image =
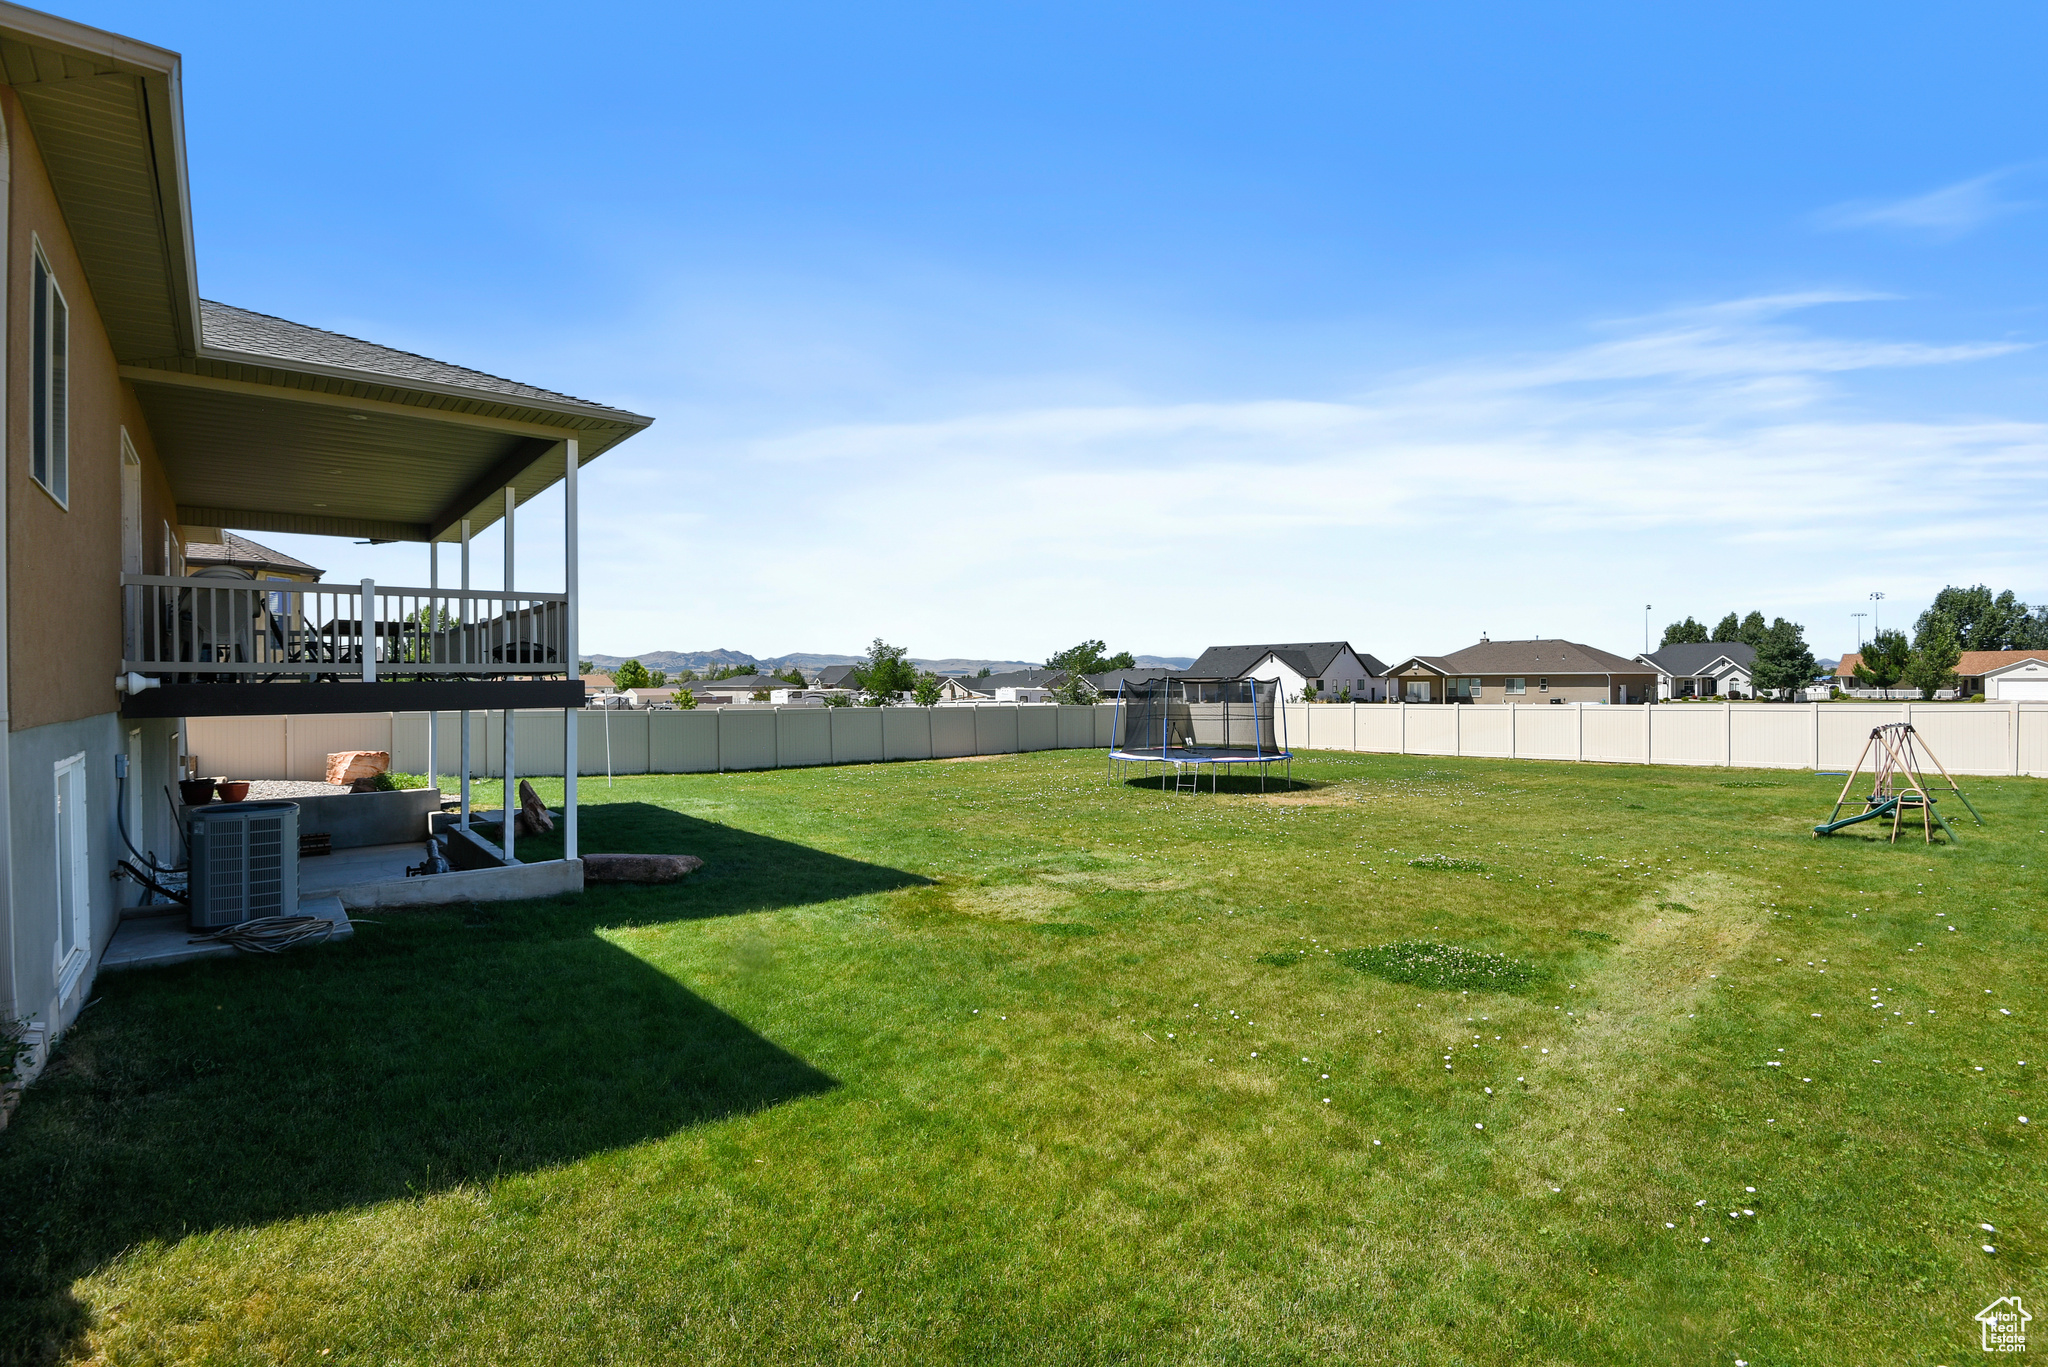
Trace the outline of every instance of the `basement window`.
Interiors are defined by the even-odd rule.
[[[38,242],[33,245],[32,325],[31,472],[34,479],[68,509],[68,306]]]

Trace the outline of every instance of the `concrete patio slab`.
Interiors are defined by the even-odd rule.
[[[161,914],[133,917],[120,922],[99,966],[103,970],[164,966],[203,958],[226,957],[239,952],[230,945],[202,940],[188,927],[187,914],[182,908],[165,908]],[[297,915],[321,917],[335,924],[329,940],[349,938],[354,930],[340,898],[329,894],[301,895]]]

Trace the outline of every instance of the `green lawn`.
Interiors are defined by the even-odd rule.
[[[1105,783],[1100,751],[584,784],[585,848],[696,852],[709,862],[688,884],[526,904],[374,915],[352,942],[291,955],[112,976],[0,1140],[0,1336],[15,1357],[256,1363],[1734,1363],[1958,1363],[1979,1353],[1973,1314],[2000,1295],[2044,1296],[2048,1170],[2037,1155],[2042,1106],[2046,788],[2031,780],[1967,780],[1989,823],[1954,847],[1807,836],[1840,782],[1806,775],[1322,754],[1297,764],[1295,792],[1174,795]],[[1402,985],[1372,947],[1411,940],[1466,948],[1488,987]]]

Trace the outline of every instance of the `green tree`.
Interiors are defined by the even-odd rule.
[[[852,705],[850,700],[844,693],[832,693],[826,695],[822,700],[823,705],[829,707],[844,707]]]
[[[1761,649],[1768,638],[1770,628],[1761,612],[1753,610],[1742,619],[1735,639],[1754,648]]]
[[[883,706],[899,701],[904,694],[915,688],[918,673],[905,657],[907,653],[906,648],[890,646],[878,637],[872,642],[869,652],[853,669],[853,681],[863,695],[862,701],[865,706]]]
[[[1904,633],[1896,629],[1876,632],[1862,651],[1853,672],[1855,677],[1867,686],[1880,689],[1890,689],[1901,679],[1911,656],[1911,646]]]
[[[622,692],[629,689],[652,687],[650,672],[636,659],[629,659],[624,661],[612,671],[615,687]]]
[[[918,674],[912,692],[913,701],[920,707],[930,707],[939,703],[943,690],[943,682],[936,673],[927,671]]]
[[[588,675],[596,672],[594,662],[589,660],[578,660],[578,675]]]
[[[1718,642],[1730,642],[1740,640],[1742,627],[1740,618],[1736,613],[1730,612],[1716,626],[1710,640]]]
[[[1705,643],[1711,639],[1704,625],[1689,615],[1681,622],[1674,622],[1666,627],[1660,648],[1683,643]]]
[[[698,702],[693,691],[685,688],[676,691],[673,695],[672,700],[675,707],[681,710],[695,710],[698,706]]]
[[[684,669],[675,676],[675,680],[679,683],[694,681],[698,680],[698,676],[694,670]]]
[[[1752,670],[1752,687],[1763,695],[1785,690],[1792,695],[1789,700],[1797,701],[1796,692],[1813,681],[1817,668],[1814,657],[1804,638],[1803,627],[1779,616],[1763,631]],[[1752,614],[1760,621],[1760,614]]]
[[[1955,686],[1955,667],[1960,658],[1962,647],[1956,624],[1945,612],[1930,610],[1919,618],[1912,651],[1902,675],[1903,681],[1919,690],[1923,699],[1932,699],[1938,690]]]
[[[668,686],[668,676],[665,671],[657,670],[647,670],[649,682],[647,687],[658,688]]]
[[[1093,674],[1114,670],[1135,668],[1135,660],[1130,651],[1122,651],[1112,655],[1105,654],[1105,643],[1100,640],[1085,640],[1056,654],[1047,660],[1044,667],[1049,670],[1064,671],[1074,675]]]
[[[1961,650],[2025,650],[2048,646],[2048,607],[2033,610],[2009,589],[1994,596],[1985,584],[1966,588],[1946,586],[1916,623],[1916,636],[1925,629],[1934,614],[1949,618]]]
[[[792,664],[779,673],[771,673],[770,677],[774,677],[788,683],[792,686],[801,688],[807,684],[800,668]]]
[[[1052,687],[1051,692],[1055,702],[1065,705],[1089,705],[1097,700],[1090,691],[1081,674],[1072,672],[1062,683]]]
[[[993,672],[991,667],[984,665],[978,671],[976,677],[981,678],[989,677]]]

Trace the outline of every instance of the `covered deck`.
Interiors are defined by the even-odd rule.
[[[134,718],[424,711],[464,714],[459,822],[469,826],[468,712],[481,709],[506,717],[506,790],[517,784],[510,719],[519,709],[582,707],[584,688],[578,673],[578,471],[583,464],[650,424],[647,417],[227,305],[199,300],[196,350],[119,367],[137,397],[176,504],[179,540],[218,540],[228,528],[423,544],[422,584],[324,583],[255,578],[241,567],[121,576],[123,717]],[[515,584],[515,521],[519,506],[560,484],[563,501],[562,577],[557,585]],[[494,588],[475,583],[471,538],[502,521],[503,563]],[[574,727],[564,810],[565,862],[577,859]],[[515,834],[507,830],[502,854],[516,865]]]

